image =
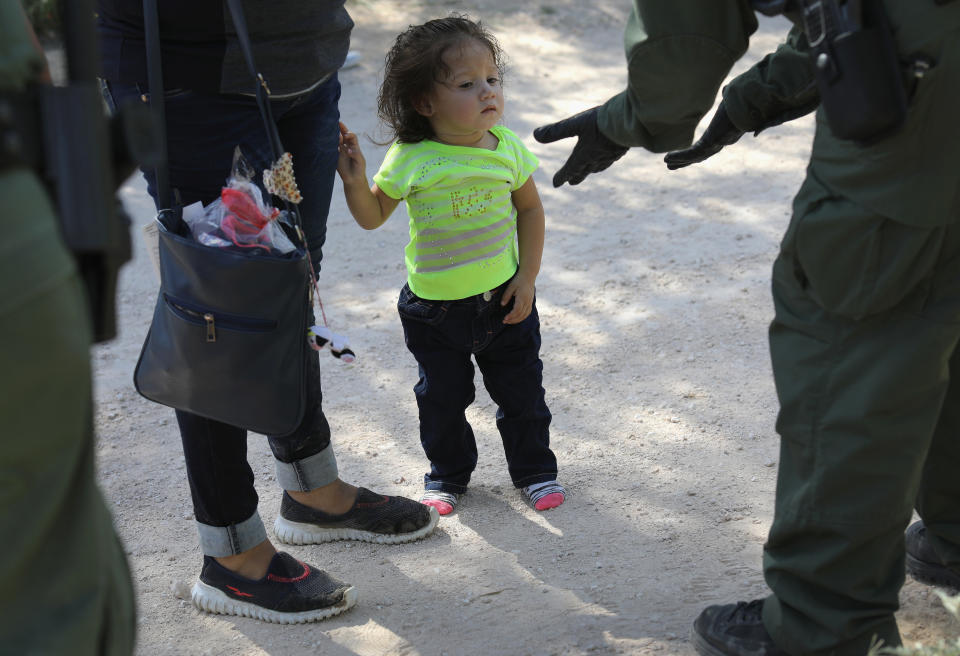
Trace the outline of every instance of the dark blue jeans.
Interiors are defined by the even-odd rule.
[[[258,173],[269,165],[272,155],[263,123],[254,97],[197,93],[189,90],[168,90],[165,99],[170,186],[178,190],[184,206],[197,201],[207,204],[218,198],[231,170],[234,148],[239,145],[249,163]],[[311,92],[291,99],[272,101],[271,107],[284,148],[292,154],[297,182],[304,197],[300,209],[314,267],[319,268],[337,161],[340,84],[336,75]],[[197,522],[214,527],[226,527],[250,520],[256,513],[258,498],[254,488],[254,476],[246,458],[246,432],[242,429],[179,411],[177,415]],[[322,409],[318,353],[310,350],[310,398],[314,400],[299,428],[289,436],[270,436],[269,444],[278,462],[291,463],[316,455],[330,446],[330,429]],[[133,85],[105,84],[104,96],[111,109],[124,102],[141,97],[141,90]],[[144,171],[150,195],[156,200],[157,194],[154,171]]]
[[[506,325],[502,321],[512,306],[500,307],[503,286],[486,299],[481,295],[453,301],[435,301],[419,298],[405,285],[399,296],[398,307],[407,346],[418,362],[420,379],[414,388],[419,410],[421,444],[431,464],[431,471],[424,477],[425,489],[464,493],[477,463],[477,448],[473,432],[464,411],[475,399],[473,356],[480,369],[486,389],[497,406],[496,421],[502,439],[510,476],[516,487],[557,479],[557,461],[549,446],[549,428],[551,414],[545,402],[539,351],[541,344],[538,315],[535,304],[529,316],[520,324]]]

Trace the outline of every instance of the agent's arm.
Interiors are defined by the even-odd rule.
[[[545,225],[544,210],[532,176],[512,194],[513,203],[517,210],[517,222],[519,257],[518,271],[508,285],[502,297],[501,303],[506,306],[513,297],[514,305],[502,322],[515,325],[528,317],[531,311],[535,294],[535,281],[540,269],[544,241]]]
[[[567,162],[553,180],[554,186],[578,183],[591,173],[602,171],[631,147],[641,147],[654,152],[665,152],[690,145],[698,122],[712,106],[718,89],[735,61],[746,51],[749,37],[757,28],[757,20],[749,0],[686,0],[682,3],[671,3],[654,0],[633,0],[633,7],[625,32],[625,46],[628,68],[628,83],[625,90],[589,112],[537,129],[533,136],[544,143],[575,135],[579,142]]]
[[[381,226],[396,208],[400,201],[389,197],[375,184],[368,187],[365,159],[359,146],[357,135],[353,133],[341,122],[340,133],[339,155],[337,170],[343,182],[345,196],[349,210],[358,224],[366,230],[372,230]]]
[[[0,81],[0,86],[6,89],[21,88],[29,82],[51,83],[47,62],[34,30],[21,3],[0,3],[0,23],[3,27],[2,33],[4,46],[4,79]]]
[[[705,160],[736,141],[746,132],[757,134],[761,131],[808,114],[819,106],[820,99],[815,80],[814,68],[809,55],[809,46],[801,30],[795,26],[783,44],[773,53],[767,55],[749,70],[733,79],[723,90],[723,98],[714,116],[702,136],[689,148],[668,153],[665,158],[668,168],[675,169]]]

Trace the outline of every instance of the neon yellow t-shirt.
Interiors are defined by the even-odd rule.
[[[538,165],[538,160],[507,127],[495,126],[491,130],[499,142],[495,150],[445,144],[430,140],[414,143],[393,143],[373,180],[383,192],[392,198],[406,201],[410,222],[410,240],[405,250],[409,288],[419,297],[434,300],[456,300],[493,289],[511,278],[519,265],[516,235],[517,213],[510,194],[523,185]]]

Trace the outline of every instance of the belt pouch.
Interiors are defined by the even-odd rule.
[[[906,116],[906,93],[891,28],[881,2],[877,0],[850,0],[841,7],[833,0],[818,0],[814,2],[804,2],[804,21],[815,67],[822,108],[830,128],[837,137],[862,142],[874,141],[894,131],[902,125]]]

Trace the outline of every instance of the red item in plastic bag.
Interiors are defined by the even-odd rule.
[[[222,189],[221,200],[226,211],[221,222],[221,229],[235,245],[247,248],[267,247],[266,244],[256,243],[260,238],[260,233],[269,221],[276,219],[280,212],[277,208],[271,208],[271,213],[269,217],[265,216],[254,200],[249,194],[241,190],[227,187]],[[240,235],[245,235],[247,239],[242,239]],[[254,238],[254,243],[250,243],[250,238]]]
[[[271,213],[269,217],[265,216],[250,195],[238,189],[227,187],[222,189],[221,199],[225,208],[242,220],[257,227],[258,231],[264,227],[270,221],[276,219],[280,212],[277,208],[271,208]]]

